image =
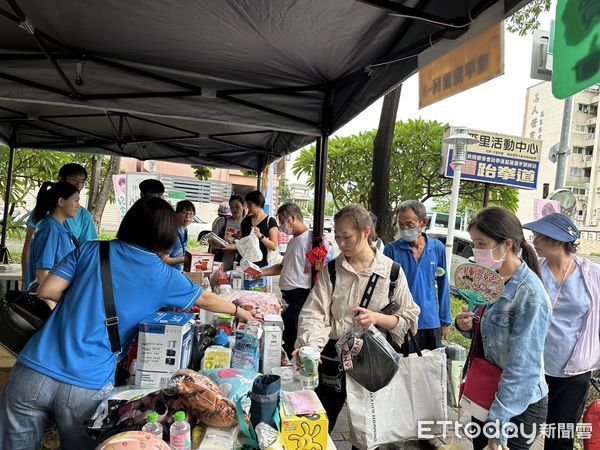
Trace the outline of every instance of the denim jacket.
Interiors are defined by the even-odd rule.
[[[501,426],[522,413],[532,404],[537,402],[547,395],[548,389],[545,379],[543,361],[544,343],[551,319],[551,304],[542,282],[523,261],[516,273],[507,283],[502,297],[486,308],[480,323],[480,329],[486,360],[502,369],[502,373],[496,397],[488,413],[488,422],[498,422]],[[506,447],[507,436],[501,436],[496,441]]]

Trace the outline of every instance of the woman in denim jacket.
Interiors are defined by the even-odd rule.
[[[498,271],[505,283],[504,293],[496,302],[486,307],[481,317],[478,348],[482,350],[478,355],[502,370],[497,392],[488,414],[486,423],[497,425],[485,427],[486,432],[473,439],[474,449],[480,450],[486,446],[494,450],[509,448],[513,450],[529,449],[546,417],[548,388],[544,376],[543,352],[545,339],[551,317],[551,306],[539,274],[539,267],[535,253],[524,238],[521,224],[516,216],[504,208],[494,207],[480,211],[468,226],[474,245],[474,256],[477,263]],[[457,316],[455,324],[461,331],[471,333],[473,326],[473,313],[468,313],[463,306],[463,312]],[[475,423],[484,424],[473,418]],[[510,423],[517,426],[512,430]]]
[[[545,450],[572,449],[576,425],[583,412],[590,382],[591,371],[600,368],[600,273],[600,267],[586,259],[575,256],[579,231],[569,217],[563,214],[555,213],[523,226],[534,232],[533,244],[540,258],[541,272],[544,284],[552,303],[553,313],[552,320],[545,343],[545,373],[549,389],[547,422],[549,431],[553,430],[552,435],[546,437],[544,444]],[[566,425],[569,436],[558,435],[558,423]]]

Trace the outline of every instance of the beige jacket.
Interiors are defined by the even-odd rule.
[[[351,309],[359,305],[368,281],[373,272],[380,275],[368,308],[370,310],[379,311],[389,303],[389,276],[393,261],[384,255],[380,250],[376,250],[375,258],[371,266],[358,274],[341,254],[336,259],[336,284],[334,293],[326,265],[321,272],[317,284],[313,287],[299,316],[298,335],[295,345],[296,349],[305,345],[310,345],[322,350],[330,338],[336,340],[351,330],[352,320],[355,314]],[[417,332],[420,309],[413,299],[408,287],[404,272],[400,268],[393,299],[401,307],[395,314],[399,319],[395,328],[390,330],[395,343],[402,344],[409,328],[413,333]]]

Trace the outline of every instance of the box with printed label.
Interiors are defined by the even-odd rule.
[[[159,372],[174,372],[181,368],[186,368],[190,360],[193,336],[192,327],[194,314],[167,312],[156,312],[139,323],[139,331],[137,361],[137,370]]]
[[[328,448],[328,419],[326,414],[316,395],[313,391],[301,391],[298,393],[284,393],[284,399],[283,406],[280,410],[281,424],[281,437],[286,449],[291,450],[298,450],[310,448],[319,448],[324,449]],[[300,414],[302,412],[307,412],[311,409],[310,413]],[[309,396],[313,398],[302,398]],[[294,396],[298,398],[293,399]]]
[[[135,373],[135,386],[143,388],[166,388],[170,379],[174,374],[174,372],[166,372],[148,371],[137,369]]]
[[[277,326],[283,331],[284,327],[283,320],[281,316],[282,315],[274,314],[265,314],[263,318],[263,326],[267,327],[268,326]]]
[[[201,252],[192,250],[186,251],[186,258],[184,264],[184,272],[202,272],[206,275],[212,273],[213,270],[214,256],[212,253]]]
[[[282,330],[277,326],[265,326],[263,329],[263,333],[261,341],[261,372],[264,374],[271,374],[271,369],[275,367],[281,367],[282,336]]]

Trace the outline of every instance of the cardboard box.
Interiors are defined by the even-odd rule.
[[[264,374],[270,374],[272,368],[281,366],[282,333],[282,329],[277,326],[265,326],[263,329],[263,335],[261,341],[261,372]]]
[[[281,316],[276,314],[265,314],[263,318],[263,324],[265,327],[270,326],[278,326],[283,332],[284,328],[283,320]]]
[[[143,388],[165,388],[168,386],[168,382],[175,372],[166,372],[148,371],[137,369],[135,375],[135,386]]]
[[[214,255],[211,253],[201,252],[192,250],[186,252],[186,259],[184,265],[184,272],[203,272],[206,276],[213,272]]]
[[[312,414],[296,414],[293,410],[288,412],[289,406],[284,399],[284,406],[280,408],[281,426],[281,434],[284,445],[287,450],[299,450],[307,448],[320,448],[324,449],[328,448],[328,420],[327,415],[323,412],[319,412]],[[316,394],[311,391],[317,401]],[[301,394],[305,396],[311,394]]]
[[[136,366],[137,370],[168,373],[188,366],[191,354],[193,335],[193,314],[168,312],[156,312],[140,322],[139,327],[138,349]]]

